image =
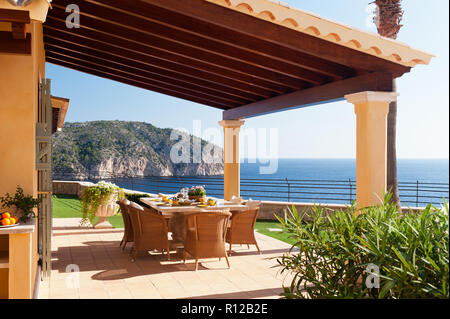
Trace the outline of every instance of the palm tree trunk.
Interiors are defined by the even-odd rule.
[[[390,201],[396,205],[399,211],[401,211],[401,205],[399,196],[397,170],[396,138],[397,130],[397,102],[392,102],[389,107],[388,121],[387,126],[387,190],[391,192],[392,194]],[[388,37],[395,40],[402,26],[401,21],[403,17],[402,0],[375,0],[374,2],[377,7],[375,14],[374,21],[377,27],[378,32],[381,36]],[[397,91],[395,78],[393,80],[393,92]]]
[[[389,108],[388,120],[387,127],[387,190],[392,192],[391,203],[395,204],[400,212],[401,208],[398,187],[397,162],[396,140],[397,130],[397,102],[391,102]],[[396,92],[396,81],[394,78],[393,83],[393,92]]]

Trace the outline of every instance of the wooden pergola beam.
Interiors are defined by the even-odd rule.
[[[54,63],[128,83],[179,97],[184,96],[189,100],[224,109],[224,119],[243,118],[290,108],[303,106],[340,99],[346,94],[367,90],[392,90],[392,79],[410,71],[409,67],[303,32],[219,5],[204,0],[144,0],[128,2],[121,0],[78,0],[82,22],[79,29],[69,29],[65,27],[66,14],[65,7],[74,0],[55,0],[44,27],[44,38],[47,57]]]
[[[129,78],[108,72],[100,68],[96,68],[88,67],[64,60],[51,57],[47,57],[46,60],[47,62],[62,66],[78,71],[93,75],[123,83],[159,93],[202,104],[207,105],[224,110],[229,108],[218,103],[213,102],[199,98],[195,96],[183,93],[176,90],[172,90],[157,86],[151,85],[150,84],[133,79],[129,79]]]
[[[20,23],[12,23],[12,30],[13,38],[16,39],[26,39],[26,36],[28,28],[28,24]]]
[[[76,33],[70,29],[63,27],[65,20],[57,18],[53,16],[48,16],[44,26],[45,36],[62,41],[68,42],[67,47],[70,48],[73,44],[97,50],[101,52],[109,52],[118,56],[126,56],[133,60],[145,63],[154,63],[172,69],[181,67],[190,69],[188,74],[200,73],[202,78],[206,79],[266,98],[285,93],[290,90],[288,88],[236,71],[186,56],[180,55],[160,48],[156,45],[152,46],[146,43],[141,43],[122,38],[113,38],[102,32],[85,28],[76,29]]]
[[[210,23],[181,14],[158,6],[151,3],[136,2],[131,6],[119,0],[88,0],[89,2],[97,4],[105,8],[110,8],[122,11],[128,11],[139,17],[165,26],[169,26],[176,30],[188,30],[189,33],[197,35],[207,39],[213,39],[222,45],[226,45],[230,46],[258,54],[266,58],[272,58],[282,63],[286,63],[290,65],[305,68],[312,71],[338,79],[349,77],[354,75],[354,70],[350,68],[302,53],[298,51],[283,47],[275,47],[269,42],[257,38],[246,36],[242,33],[216,25],[212,28]]]
[[[218,37],[217,39],[193,32],[188,28],[178,28],[171,24],[170,21],[164,21],[170,14],[166,17],[162,17],[163,22],[152,19],[155,13],[152,8],[148,8],[144,3],[135,2],[131,3],[126,3],[122,1],[105,1],[101,3],[96,1],[86,1],[82,6],[82,14],[86,15],[93,18],[104,19],[108,18],[108,21],[122,25],[126,23],[126,27],[136,30],[142,30],[143,33],[150,34],[166,40],[176,42],[184,45],[215,54],[223,59],[231,58],[237,61],[269,70],[287,77],[292,77],[304,81],[313,85],[319,85],[333,80],[333,78],[293,63],[287,63],[283,60],[274,58],[274,54],[270,54],[262,55],[259,51],[245,49],[239,46],[222,41]],[[66,2],[70,4],[70,0],[62,0],[61,4],[54,4],[58,8],[65,8]]]
[[[215,26],[220,26],[249,36],[267,41],[273,45],[285,47],[322,59],[359,70],[365,70],[373,72],[384,72],[391,73],[394,77],[398,77],[410,71],[410,67],[403,66],[338,44],[323,40],[311,35],[293,30],[277,24],[250,16],[206,1],[190,0],[178,1],[180,0],[141,0],[144,2],[197,19],[207,22]]]
[[[314,85],[330,82],[333,78],[293,63],[287,63],[283,60],[274,58],[273,54],[262,55],[259,51],[245,49],[239,46],[222,41],[218,37],[217,39],[193,32],[189,29],[176,27],[169,22],[164,20],[171,16],[161,17],[164,22],[152,19],[155,13],[152,8],[147,7],[145,3],[136,2],[130,3],[126,3],[122,1],[106,1],[102,2],[94,1],[86,1],[82,6],[82,11],[84,14],[94,18],[103,19],[108,18],[108,20],[114,23],[125,25],[125,20],[127,28],[132,28],[158,37],[166,40],[175,42],[218,55],[223,58],[228,58],[232,57],[234,60],[266,69],[288,77],[293,77]],[[65,8],[66,2],[70,4],[70,0],[62,0],[61,4],[55,4],[55,7]]]
[[[226,68],[258,78],[265,80],[273,84],[277,84],[286,88],[296,90],[303,89],[311,86],[311,83],[305,81],[306,75],[300,76],[289,75],[279,70],[275,70],[275,64],[270,67],[260,64],[264,59],[258,63],[246,59],[242,59],[237,55],[220,52],[220,46],[214,49],[206,49],[192,43],[195,39],[184,39],[176,38],[178,32],[175,32],[169,36],[163,32],[168,32],[168,29],[164,29],[155,31],[155,25],[149,26],[148,23],[131,16],[111,10],[91,8],[87,3],[83,3],[80,14],[83,21],[80,28],[87,28],[106,33],[110,36],[112,42],[117,38],[127,39],[147,45],[152,44],[157,47],[186,57],[191,57],[198,60],[207,62],[210,64]],[[66,19],[65,7],[55,3],[53,9],[52,15]],[[310,81],[319,84],[321,80],[312,78]],[[312,77],[312,73],[307,75]]]
[[[189,74],[190,70],[179,65],[175,65],[170,69],[161,68],[158,64],[148,64],[129,59],[126,53],[119,56],[111,54],[109,52],[101,51],[72,44],[70,51],[66,47],[66,42],[55,39],[49,38],[45,35],[44,39],[47,53],[58,52],[56,53],[65,52],[73,56],[82,56],[88,59],[101,60],[114,63],[118,66],[116,67],[123,66],[130,67],[139,70],[143,70],[156,75],[182,81],[186,83],[191,83],[203,87],[206,91],[211,90],[223,94],[237,98],[240,101],[247,101],[247,103],[253,102],[261,99],[261,97],[234,89],[214,82],[205,80],[201,77],[194,77]]]
[[[114,74],[129,78],[131,80],[136,79],[143,82],[176,90],[190,94],[222,104],[229,107],[234,107],[242,104],[243,100],[236,99],[227,95],[223,96],[220,92],[215,92],[193,84],[169,78],[153,73],[127,66],[122,66],[118,68],[116,63],[111,62],[80,54],[74,54],[67,50],[55,50],[49,49],[47,52],[47,56],[65,60],[89,67],[95,67],[102,68]]]
[[[295,108],[299,108],[313,105],[319,103],[324,103],[339,100],[343,100],[345,95],[365,91],[377,91],[392,92],[393,78],[391,74],[387,73],[378,72],[376,73],[368,74],[355,77],[304,90],[291,93],[227,110],[223,112],[223,120],[241,119]]]
[[[11,23],[12,34],[14,39],[24,40],[27,36],[26,35],[28,27],[31,21],[29,11],[23,10],[4,9],[0,9],[0,22],[7,22]]]
[[[0,9],[0,20],[1,22],[22,23],[29,24],[31,21],[29,11],[25,10],[4,9]]]
[[[31,34],[26,34],[26,37],[23,39],[18,39],[14,38],[12,33],[7,31],[0,31],[0,53],[14,54],[31,55]]]

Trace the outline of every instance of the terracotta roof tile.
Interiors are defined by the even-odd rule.
[[[433,55],[410,47],[404,43],[380,36],[377,34],[356,29],[341,23],[336,22],[305,11],[294,8],[280,1],[266,0],[204,0],[206,1],[248,14],[258,18],[270,21],[301,32],[363,52],[406,66],[414,67],[418,64],[429,64]]]

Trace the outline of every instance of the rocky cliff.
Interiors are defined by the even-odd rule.
[[[196,137],[182,132],[158,128],[148,123],[140,122],[112,121],[93,121],[95,122],[65,123],[63,130],[53,135],[53,179],[88,178],[109,178],[112,174],[128,176],[173,176],[216,175],[223,174],[222,149]],[[200,160],[194,160],[193,155],[194,144],[201,145],[204,154]],[[180,154],[184,154],[184,161],[180,162]],[[178,138],[171,140],[171,134]],[[181,140],[187,141],[181,146]]]

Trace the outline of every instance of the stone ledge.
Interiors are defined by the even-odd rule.
[[[20,234],[33,233],[35,230],[36,219],[33,219],[32,220],[26,223],[19,222],[21,223],[17,226],[13,226],[4,228],[0,228],[0,235]]]

